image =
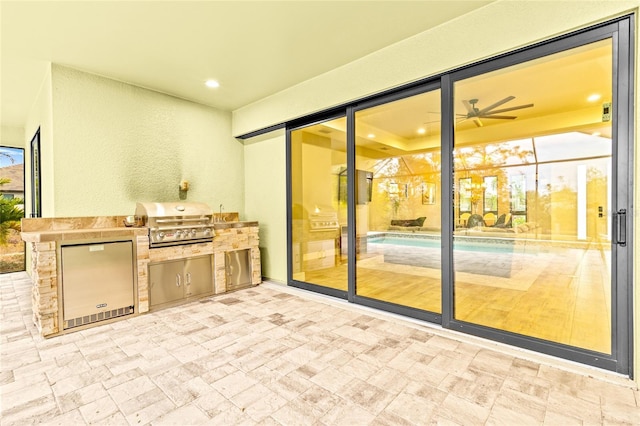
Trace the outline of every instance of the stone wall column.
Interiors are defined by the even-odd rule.
[[[32,255],[32,302],[33,320],[41,335],[46,336],[60,332],[58,312],[59,308],[58,297],[57,259],[55,242],[40,242],[38,243],[31,243]]]
[[[148,267],[150,259],[149,246],[149,237],[145,235],[136,237],[136,250],[137,272],[138,311],[140,313],[144,313],[149,311],[149,286]]]

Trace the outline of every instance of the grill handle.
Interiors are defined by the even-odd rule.
[[[158,227],[151,227],[150,229],[153,231],[165,231],[169,230],[188,229],[194,229],[209,228],[212,226],[209,224],[207,225],[186,225],[180,226]]]
[[[155,219],[156,223],[167,223],[186,222],[197,222],[206,221],[210,222],[210,218],[206,217],[201,217],[197,218],[186,218],[164,219]]]

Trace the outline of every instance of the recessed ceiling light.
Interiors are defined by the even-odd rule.
[[[373,133],[369,134],[368,133],[368,138],[372,139],[373,138],[375,137],[375,134],[371,134]]]
[[[596,131],[597,132],[593,132],[592,135],[593,136],[597,136],[595,137],[600,136],[601,136],[601,133]]]
[[[418,134],[425,134],[426,130],[423,128],[419,128],[417,131]]]
[[[601,95],[596,93],[589,95],[587,99],[590,102],[594,102],[599,100],[601,97]]]
[[[219,87],[220,84],[215,80],[207,80],[205,83],[206,86],[210,88],[215,88]]]

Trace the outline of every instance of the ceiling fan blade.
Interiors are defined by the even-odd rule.
[[[479,117],[480,116],[503,104],[512,100],[516,98],[513,96],[509,96],[489,106],[482,109],[478,112]]]
[[[481,117],[485,119],[508,119],[512,120],[517,118],[516,116],[512,116],[496,115],[485,115]]]
[[[534,106],[534,104],[525,104],[527,105],[523,105],[506,108],[501,109],[497,110],[493,110],[488,113],[488,114],[492,114],[506,112],[520,109],[529,108]]]
[[[462,100],[462,102],[466,108],[469,114],[465,115],[469,118],[475,116],[476,113],[473,107],[468,100]]]
[[[483,124],[481,120],[477,117],[476,116],[473,120],[476,126],[479,127],[483,127]]]

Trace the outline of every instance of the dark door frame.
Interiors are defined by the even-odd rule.
[[[38,128],[30,143],[31,173],[31,210],[30,217],[42,217],[41,194],[41,173],[40,132],[40,128]]]
[[[441,323],[443,327],[613,371],[633,378],[633,243],[634,139],[634,38],[635,16],[629,15],[468,66],[340,106],[320,114],[287,123],[286,149],[287,173],[287,200],[288,248],[287,281],[290,285],[346,299],[351,302],[432,322]],[[454,188],[452,164],[454,135],[453,85],[456,81],[608,38],[613,40],[614,61],[613,104],[613,164],[615,169],[612,183],[614,208],[619,214],[615,215],[612,248],[612,287],[612,354],[608,355],[455,320],[453,314],[453,193],[448,190],[441,191],[442,267],[442,315],[430,313],[356,295],[355,268],[355,128],[354,117],[357,110],[403,98],[438,87],[441,91],[442,132],[441,157],[450,161],[442,161],[441,188]],[[348,236],[348,292],[344,292],[292,280],[291,211],[290,134],[292,130],[335,117],[347,115]],[[624,228],[625,235],[620,235]]]

